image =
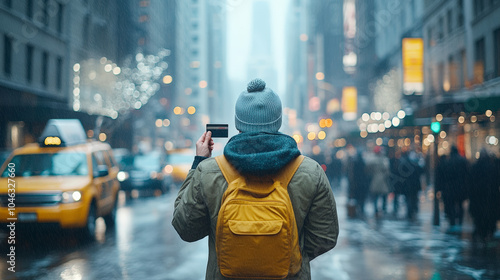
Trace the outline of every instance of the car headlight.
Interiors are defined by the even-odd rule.
[[[164,168],[164,172],[167,174],[171,174],[173,171],[173,166],[171,165],[166,165]]]
[[[127,180],[129,176],[128,172],[123,171],[119,171],[117,174],[117,177],[118,181],[122,182],[126,180],[126,178]]]
[[[69,191],[67,192],[63,192],[62,195],[62,203],[71,203],[80,201],[82,197],[82,195],[80,191]]]

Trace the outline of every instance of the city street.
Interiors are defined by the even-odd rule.
[[[184,280],[203,279],[207,257],[207,239],[192,243],[185,243],[177,235],[171,224],[175,193],[156,197],[142,197],[126,203],[121,195],[115,230],[107,230],[102,220],[97,224],[98,242],[82,244],[68,232],[50,229],[42,233],[22,228],[16,230],[16,273],[7,271],[7,245],[4,238],[0,249],[0,279],[173,279]],[[500,278],[498,232],[496,241],[486,245],[474,245],[470,238],[471,224],[465,223],[462,235],[445,233],[447,227],[442,216],[441,227],[432,227],[432,204],[428,201],[422,203],[418,221],[410,223],[401,218],[383,217],[375,221],[369,211],[366,219],[348,219],[345,210],[346,199],[342,191],[336,189],[336,196],[341,230],[337,247],[312,262],[312,278],[316,280],[339,279],[494,279]]]
[[[338,233],[337,246],[310,262],[313,280],[487,280],[500,279],[500,0],[387,0],[369,1],[345,0],[16,0],[2,0],[0,10],[0,280],[204,280],[209,248],[213,248],[212,236],[188,244],[181,239],[171,223],[179,185],[186,182],[203,190],[186,193],[174,224],[186,241],[198,238],[206,231],[195,223],[224,208],[218,239],[234,242],[217,244],[224,256],[259,275],[272,270],[295,273],[299,279],[310,271],[298,267],[298,252],[293,250],[290,265],[281,267],[261,257],[279,260],[280,248],[296,248],[296,236],[308,258],[331,248]],[[300,229],[291,228],[290,215],[280,203],[286,194],[259,186],[280,174],[280,180],[300,173],[288,188]],[[230,189],[237,202],[221,203],[223,178],[234,171],[249,180],[249,189]],[[225,155],[228,172],[220,161],[201,166],[191,178],[188,172],[205,158]],[[336,221],[327,179],[331,182],[338,214]],[[218,262],[224,275],[224,257],[214,261],[210,258],[210,273]],[[305,166],[295,169],[299,153],[308,157]],[[234,257],[259,255],[257,264]],[[196,202],[211,210],[198,212]],[[239,238],[226,238],[225,229]],[[225,252],[225,248],[238,248],[236,253]]]

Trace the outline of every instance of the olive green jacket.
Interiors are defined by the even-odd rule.
[[[328,180],[323,170],[318,163],[311,159],[306,157],[290,182],[288,188],[298,228],[300,246],[303,260],[300,272],[296,275],[287,279],[298,279],[302,280],[311,278],[309,261],[335,247],[339,230],[335,199]],[[217,163],[213,157],[201,162],[196,169],[191,169],[177,196],[172,224],[182,239],[189,242],[193,242],[201,239],[208,235],[209,249],[209,255],[206,274],[206,279],[226,279],[220,273],[217,263],[215,244],[215,237],[218,214],[223,194],[228,185]]]

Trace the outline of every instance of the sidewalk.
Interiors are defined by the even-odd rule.
[[[458,279],[462,280],[491,279],[500,279],[500,267],[498,263],[500,256],[500,237],[486,246],[479,245],[472,242],[472,234],[473,228],[470,217],[466,215],[462,228],[455,233],[448,233],[448,224],[444,216],[440,214],[440,226],[433,226],[433,204],[432,197],[422,197],[419,206],[419,212],[415,221],[409,221],[404,217],[406,204],[402,203],[397,218],[392,213],[392,201],[388,201],[388,214],[375,218],[373,214],[373,206],[370,201],[365,205],[366,214],[365,218],[348,218],[347,209],[346,185],[342,183],[342,187],[334,189],[338,213],[340,231],[337,245],[334,249],[319,257],[311,263],[312,279],[317,280],[341,279],[345,280],[356,279],[383,280],[387,279],[402,280],[425,280]]]
[[[439,225],[433,225],[434,217],[434,196],[432,186],[431,186],[426,189],[428,190],[420,192],[419,201],[419,209],[416,220],[408,223],[421,224],[421,230],[427,231],[431,228],[439,231],[443,233],[458,235],[466,239],[472,239],[472,234],[474,230],[474,226],[472,218],[469,213],[468,208],[468,201],[464,201],[464,214],[463,225],[451,227],[444,213],[444,206],[441,200],[439,204],[440,209],[439,214]],[[348,218],[351,219],[359,219],[364,220],[368,223],[371,223],[377,220],[394,220],[407,221],[406,214],[406,203],[403,196],[399,196],[399,207],[397,215],[394,214],[393,203],[394,195],[390,194],[387,199],[387,212],[379,217],[375,217],[373,208],[374,209],[372,201],[368,198],[365,204],[365,217]],[[334,189],[334,193],[337,200],[337,208],[347,208],[347,199],[346,195],[348,186],[346,180],[342,180],[341,187]],[[500,226],[497,226],[497,231],[495,236],[500,239]]]

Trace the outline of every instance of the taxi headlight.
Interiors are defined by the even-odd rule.
[[[173,171],[173,166],[171,165],[166,165],[164,168],[164,172],[167,174],[171,174]]]
[[[127,180],[129,176],[128,172],[123,171],[119,171],[117,174],[117,177],[118,181],[122,182],[126,180],[126,178]]]
[[[62,203],[71,203],[80,201],[82,197],[82,195],[80,191],[69,191],[67,192],[63,192],[62,195]]]

